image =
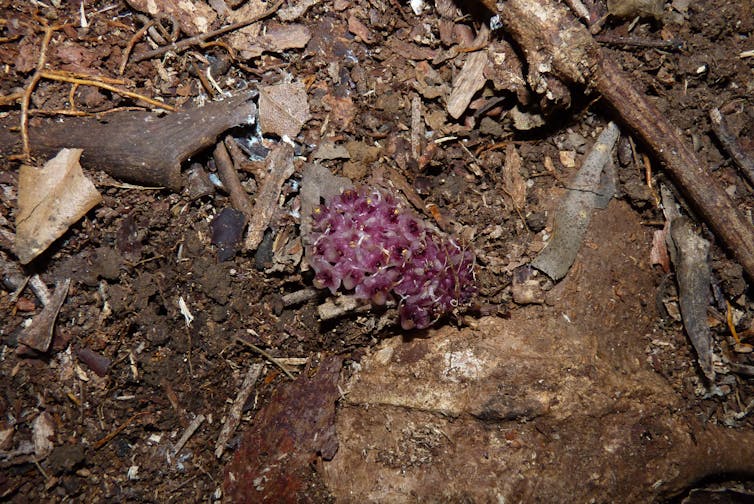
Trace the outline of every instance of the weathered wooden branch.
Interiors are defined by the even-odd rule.
[[[163,186],[176,190],[181,187],[181,163],[192,155],[214,143],[219,135],[230,128],[252,121],[257,109],[248,93],[217,102],[211,102],[202,107],[192,107],[161,117],[150,112],[130,111],[113,113],[100,118],[67,118],[59,122],[48,121],[39,126],[30,126],[29,133],[32,153],[37,156],[51,157],[63,148],[80,148],[84,151],[81,158],[81,165],[88,169],[99,169],[118,179],[144,185]],[[7,131],[0,131],[0,148],[11,153],[13,144],[18,142],[17,136]]]
[[[612,61],[606,58],[586,27],[576,21],[565,5],[553,0],[508,0],[498,4],[498,13],[503,26],[519,45],[528,60],[530,71],[528,78],[534,89],[541,88],[549,76],[573,84],[578,84],[592,88],[602,95],[604,101],[614,109],[623,125],[633,132],[662,163],[667,173],[689,202],[743,267],[750,279],[754,279],[754,229],[719,185],[709,176],[706,162],[695,155],[692,148],[658,108],[632,86],[627,78]]]

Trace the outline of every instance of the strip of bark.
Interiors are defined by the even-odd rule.
[[[615,64],[604,56],[599,46],[584,26],[577,22],[564,5],[551,0],[507,0],[498,7],[500,19],[506,30],[519,44],[529,63],[530,73],[529,80],[535,89],[549,76],[571,83],[592,86],[618,114],[621,123],[636,134],[663,165],[667,173],[689,202],[741,264],[750,278],[754,280],[754,230],[721,187],[709,176],[706,163],[696,156],[690,145],[683,140],[679,132],[660,111],[630,84],[627,78]]]
[[[671,222],[671,232],[672,242],[675,248],[674,262],[679,290],[679,303],[685,329],[696,351],[699,364],[701,369],[710,382],[714,383],[715,374],[713,369],[712,360],[711,336],[707,320],[707,309],[709,302],[710,270],[707,261],[709,250],[709,242],[697,235],[690,220],[684,217],[680,217]]]
[[[576,257],[591,219],[591,215],[600,194],[599,187],[604,167],[608,164],[612,155],[612,151],[620,133],[616,125],[611,122],[601,134],[586,158],[582,167],[575,178],[558,209],[552,237],[546,248],[532,261],[532,266],[542,271],[555,281],[560,280],[567,274]]]
[[[256,250],[262,240],[265,231],[269,225],[278,207],[278,200],[284,182],[294,173],[293,150],[289,145],[281,143],[269,153],[267,159],[268,173],[264,179],[258,192],[245,242],[245,250]]]

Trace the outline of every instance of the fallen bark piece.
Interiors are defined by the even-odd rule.
[[[505,29],[517,42],[528,60],[530,73],[529,79],[535,89],[535,83],[547,82],[546,76],[577,84],[588,85],[602,95],[604,101],[616,110],[625,126],[634,132],[663,164],[667,173],[691,204],[742,265],[750,278],[754,278],[754,228],[744,217],[721,187],[709,176],[707,164],[697,156],[691,146],[683,140],[679,132],[646,96],[635,89],[612,60],[606,58],[586,27],[577,22],[565,6],[552,0],[506,0],[497,14]]]
[[[619,136],[619,130],[612,121],[599,136],[566,194],[555,218],[553,234],[547,246],[532,262],[532,266],[546,274],[554,280],[560,280],[566,275],[576,257],[591,218],[591,214],[597,199],[603,169],[610,161],[613,148]]]
[[[245,242],[245,250],[255,250],[262,241],[265,231],[269,225],[278,207],[278,198],[284,182],[294,173],[293,150],[288,144],[280,143],[268,154],[267,161],[268,173],[265,177],[258,192]]]
[[[52,451],[54,447],[53,440],[55,436],[55,422],[51,414],[47,411],[43,411],[32,421],[32,433],[34,445],[34,453],[38,461],[47,457]]]
[[[81,162],[85,168],[102,170],[117,179],[148,186],[163,186],[177,191],[181,186],[181,163],[192,155],[213,144],[221,133],[235,126],[253,123],[256,109],[249,92],[225,100],[207,103],[204,107],[192,107],[162,117],[150,112],[130,111],[109,114],[100,120],[93,118],[68,118],[58,122],[48,121],[41,126],[29,128],[31,148],[34,155],[48,156],[64,147],[84,149]],[[0,132],[0,145],[12,145],[17,139],[6,132]]]
[[[447,111],[454,119],[458,119],[467,109],[475,93],[481,89],[487,80],[484,75],[484,71],[488,63],[488,55],[486,50],[480,50],[469,55],[455,83],[447,104]]]
[[[26,165],[22,165],[19,176],[18,199],[18,213],[16,219],[15,251],[21,263],[25,265],[42,252],[93,207],[101,201],[102,197],[94,185],[84,174],[79,163],[79,159],[82,153],[82,149],[62,149],[57,156],[49,161],[40,169]]]
[[[684,327],[696,351],[699,364],[701,369],[710,382],[714,383],[715,374],[712,365],[712,359],[711,336],[707,322],[707,308],[709,304],[710,286],[710,270],[707,260],[710,246],[709,242],[701,237],[694,231],[692,222],[687,218],[681,217],[672,221],[670,225],[670,233],[675,250],[673,257],[679,291],[679,304]]]
[[[338,448],[335,426],[335,404],[339,397],[337,385],[342,359],[337,356],[326,356],[322,360],[314,375],[304,372],[294,382],[282,385],[275,392],[268,405],[256,415],[253,428],[246,433],[239,449],[226,469],[224,485],[224,496],[231,502],[300,502],[311,478],[311,464],[320,457],[325,460],[331,460]]]
[[[65,279],[62,283],[57,286],[51,298],[40,313],[35,316],[30,326],[24,329],[24,330],[17,340],[22,344],[39,352],[45,353],[49,348],[52,340],[55,323],[61,307],[67,296],[70,285],[70,279]]]

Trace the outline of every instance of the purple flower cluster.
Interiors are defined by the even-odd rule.
[[[441,235],[427,226],[416,214],[398,203],[394,197],[376,189],[362,188],[358,190],[348,190],[314,210],[311,234],[308,238],[307,257],[315,273],[314,285],[319,288],[329,288],[333,294],[341,287],[359,299],[368,300],[375,305],[384,305],[392,296],[398,299],[401,324],[404,329],[425,328],[456,307],[468,302],[474,292],[474,254],[461,246],[455,240]]]

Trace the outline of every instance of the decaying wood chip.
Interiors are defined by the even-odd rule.
[[[609,123],[587,156],[581,168],[557,211],[554,224],[553,236],[547,246],[532,262],[532,266],[542,271],[554,280],[559,280],[565,276],[573,263],[580,248],[582,240],[591,219],[591,212],[595,205],[603,169],[612,155],[612,150],[619,136],[619,131],[615,123]]]
[[[522,164],[522,160],[515,146],[511,142],[506,149],[505,163],[503,169],[503,186],[505,191],[511,199],[514,207],[517,211],[523,209],[526,201],[526,184],[520,172]]]
[[[267,155],[267,167],[269,172],[263,181],[257,196],[245,242],[245,250],[255,250],[261,242],[265,232],[278,208],[278,200],[283,184],[294,173],[293,154],[293,149],[285,143],[280,143]]]
[[[244,378],[237,395],[228,411],[227,418],[219,434],[215,447],[215,454],[217,458],[221,457],[231,436],[232,436],[240,422],[244,406],[253,389],[253,387],[264,367],[264,364],[256,363],[250,366]]]
[[[475,93],[481,89],[486,81],[484,74],[484,70],[488,63],[488,55],[486,50],[480,50],[468,55],[467,59],[453,86],[453,89],[447,101],[447,111],[453,118],[458,119],[467,109]]]
[[[53,440],[55,433],[55,423],[50,413],[44,410],[36,417],[32,423],[32,432],[34,444],[34,453],[38,461],[47,457],[54,447]]]
[[[30,326],[24,329],[18,340],[22,344],[39,352],[46,352],[49,348],[52,338],[56,319],[61,307],[67,296],[70,285],[70,279],[64,279],[56,288],[49,302],[40,313],[35,316]]]
[[[232,38],[232,46],[239,50],[241,59],[247,60],[260,56],[266,52],[273,52],[278,53],[288,49],[299,49],[305,47],[311,38],[311,32],[304,24],[272,24],[265,28],[263,33],[255,37],[250,37],[242,38],[238,36]],[[241,35],[240,31],[237,35]]]
[[[342,357],[322,355],[318,367],[307,368],[295,381],[277,388],[267,406],[257,413],[252,428],[247,431],[231,462],[227,465],[222,497],[230,502],[299,502],[308,500],[312,473],[312,466],[319,457],[325,460],[332,460],[338,449],[338,440],[335,430],[335,406],[339,397],[338,384],[339,372],[342,365]]]
[[[177,190],[181,187],[181,163],[190,156],[213,144],[221,133],[235,126],[253,123],[256,109],[249,92],[221,101],[208,103],[202,107],[193,107],[162,117],[150,112],[130,111],[108,114],[102,122],[94,118],[68,118],[29,129],[31,147],[33,154],[48,157],[62,148],[80,148],[84,150],[81,159],[82,166],[89,169],[100,169],[117,179],[149,186],[162,186]],[[18,139],[9,132],[0,130],[0,145],[11,147]]]
[[[321,320],[325,321],[341,317],[348,313],[352,312],[361,306],[358,300],[351,296],[345,296],[341,295],[327,300],[317,307],[318,314]]]
[[[673,257],[679,291],[679,303],[684,327],[696,351],[699,364],[701,369],[710,382],[714,383],[715,374],[712,365],[711,336],[707,322],[707,308],[709,304],[710,286],[710,271],[707,259],[710,246],[709,242],[701,237],[694,231],[692,222],[687,217],[680,217],[673,220],[670,225],[670,233],[675,250]]]

